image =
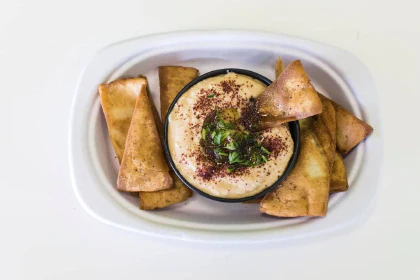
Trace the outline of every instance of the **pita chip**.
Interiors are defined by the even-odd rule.
[[[183,184],[173,171],[171,171],[170,174],[173,179],[174,184],[172,188],[164,190],[152,192],[140,192],[139,197],[140,195],[140,209],[145,210],[152,210],[167,207],[184,201],[192,195],[192,191],[187,187]]]
[[[314,126],[313,124],[314,131],[324,151],[324,153],[329,163],[330,171],[331,172],[334,161],[336,150],[336,117],[335,110],[332,104],[332,102],[326,99],[322,99],[322,104],[323,108],[322,113],[316,116],[312,117],[314,120]]]
[[[373,128],[368,124],[358,118],[343,108],[339,105],[333,101],[333,104],[336,110],[337,126],[337,148],[340,153],[346,154],[366,138],[373,132]]]
[[[281,217],[316,216],[325,216],[327,212],[330,184],[330,169],[328,160],[316,135],[312,126],[311,120],[306,120],[302,122],[301,131],[301,145],[299,157],[292,171],[276,190],[267,194],[260,203],[260,211],[269,215]]]
[[[334,154],[334,159],[331,172],[330,188],[330,192],[339,192],[346,191],[348,188],[347,174],[342,155],[336,152]],[[335,120],[331,121],[332,118],[326,120],[327,126],[331,139],[333,139],[333,136],[337,129],[337,121],[335,116]],[[325,104],[328,103],[332,104],[334,102],[319,93],[319,96],[323,105],[323,112],[326,111],[331,111],[330,106]],[[284,69],[282,58],[278,57],[275,68],[276,72],[276,77],[278,77]],[[331,146],[330,151],[330,157],[333,152],[331,152]],[[335,107],[334,109],[334,114],[336,116]],[[323,114],[317,115],[319,116],[324,115]],[[336,137],[335,138],[335,142],[337,142]],[[332,117],[330,112],[330,117]],[[335,128],[334,125],[334,121],[335,123]],[[333,146],[334,144],[329,145]],[[328,160],[331,161],[331,158]],[[324,108],[327,107],[327,109]]]
[[[180,91],[191,81],[198,76],[198,70],[194,68],[177,66],[162,66],[158,68],[159,74],[160,93],[162,122],[164,122],[167,112],[173,100]],[[184,201],[192,195],[192,191],[182,183],[172,170],[170,173],[173,179],[174,185],[172,188],[155,192],[139,192],[140,200],[140,208],[144,210],[152,210],[167,207]]]
[[[159,76],[160,94],[161,108],[161,112],[162,120],[164,121],[168,110],[172,102],[178,93],[190,82],[198,76],[198,70],[194,68],[189,67],[175,66],[160,66],[158,69]]]
[[[323,120],[326,125],[328,132],[328,137],[324,133],[324,136],[319,137],[320,142],[323,147],[327,157],[330,163],[332,163],[330,186],[330,193],[337,192],[342,192],[347,190],[348,188],[347,174],[342,155],[336,151],[336,144],[338,124],[337,121],[337,114],[332,101],[324,96],[320,95],[321,100],[323,104],[323,113],[317,116],[318,120],[317,121]],[[323,129],[315,126],[315,131],[318,131],[318,136],[320,133],[319,131]],[[329,136],[330,140],[328,140]]]
[[[330,192],[339,192],[346,191],[348,188],[347,174],[342,155],[336,152],[334,154],[334,159],[332,167],[330,185]],[[331,139],[333,139],[333,136],[337,129],[337,120],[335,116],[335,120],[331,121],[332,118],[326,120],[327,125]],[[323,112],[326,111],[331,111],[330,106],[325,104],[327,103],[334,104],[331,100],[319,93],[319,96],[323,105]],[[278,77],[284,69],[282,58],[278,57],[275,68],[276,72],[276,77]],[[336,116],[335,107],[334,109],[334,114]],[[330,148],[330,155],[333,153]],[[337,142],[337,137],[335,137],[335,142]],[[325,107],[330,107],[326,109]],[[332,117],[330,112],[330,117]],[[334,125],[334,121],[335,123],[335,128]],[[317,116],[324,115],[323,114]]]
[[[334,162],[332,169],[331,179],[330,184],[330,193],[347,191],[348,189],[348,183],[346,169],[344,163],[343,156],[339,153],[335,153],[335,157]]]
[[[280,56],[277,59],[275,66],[275,68],[276,78],[280,76],[280,75],[283,71],[284,69],[284,65],[282,60]]]
[[[140,90],[140,93],[137,99],[126,141],[124,153],[119,172],[117,184],[118,190],[131,192],[148,191],[156,191],[170,188],[174,184],[169,172],[169,168],[165,160],[161,143],[153,116],[152,105],[147,92],[146,85],[143,85]]]
[[[335,109],[336,113],[337,131],[337,149],[341,154],[346,154],[366,138],[373,132],[373,128],[368,124],[358,118],[335,102],[319,93],[320,98],[329,100],[333,105]]]
[[[315,89],[311,83],[304,69],[300,60],[296,60],[289,64],[284,70],[276,79],[258,98],[259,113],[262,120],[262,127],[270,127],[277,126],[282,123],[298,120],[322,113],[322,105]]]
[[[119,79],[107,84],[103,84],[99,85],[98,90],[100,97],[101,103],[107,124],[112,145],[120,163],[121,163],[125,147],[125,144],[132,116],[141,87],[147,84],[147,80],[141,76],[137,78]]]

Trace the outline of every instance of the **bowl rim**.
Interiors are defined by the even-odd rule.
[[[248,76],[257,80],[258,80],[268,86],[273,82],[264,76],[250,70],[235,68],[224,68],[211,71],[201,75],[191,81],[178,93],[172,102],[165,117],[164,128],[164,151],[169,164],[172,169],[179,179],[191,190],[205,197],[215,201],[233,203],[243,202],[262,197],[279,186],[287,177],[295,165],[299,155],[300,145],[300,127],[298,121],[294,121],[288,122],[291,134],[294,144],[293,153],[286,168],[281,176],[269,187],[258,193],[248,197],[236,198],[224,198],[211,195],[199,189],[188,182],[178,170],[173,160],[169,150],[168,135],[169,117],[175,105],[181,96],[193,86],[198,83],[208,78],[226,74],[231,72]]]

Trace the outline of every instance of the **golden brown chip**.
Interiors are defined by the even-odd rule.
[[[288,176],[275,191],[269,193],[265,196],[260,204],[260,211],[267,214],[275,216],[284,217],[311,216],[325,216],[327,211],[329,195],[330,174],[329,169],[329,163],[319,142],[312,126],[307,120],[301,127],[301,146],[299,156],[295,166]]]
[[[315,124],[315,130],[326,155],[328,159],[331,164],[331,171],[330,192],[339,192],[346,191],[348,188],[347,175],[343,159],[340,153],[336,152],[336,125],[337,127],[335,109],[331,100],[321,95],[321,100],[323,104],[323,113],[315,117],[318,123],[321,119],[325,123],[328,131],[328,137],[324,132],[324,136],[319,136],[322,132],[322,126],[320,130]]]
[[[160,66],[158,70],[159,74],[160,94],[161,108],[161,112],[162,120],[164,121],[168,110],[172,102],[176,96],[187,84],[198,76],[198,70],[194,68],[189,67],[173,66]]]
[[[192,191],[183,184],[173,171],[170,172],[172,179],[173,177],[174,185],[172,188],[164,190],[153,192],[140,192],[140,209],[145,210],[152,210],[167,207],[174,204],[179,203],[184,201],[192,195]]]
[[[337,131],[337,149],[341,154],[346,154],[367,137],[373,132],[373,128],[368,124],[358,118],[335,102],[329,99],[321,94],[318,95],[323,98],[327,99],[331,101],[336,111]]]
[[[312,117],[314,120],[314,125],[313,127],[320,144],[322,147],[329,163],[330,171],[331,172],[334,161],[336,150],[336,121],[335,110],[331,102],[326,99],[322,99],[323,110],[322,113],[316,116]]]
[[[262,127],[270,127],[278,125],[282,123],[305,118],[318,114],[322,112],[322,104],[302,65],[300,60],[296,60],[289,64],[275,81],[258,97],[259,111],[262,118]]]
[[[181,89],[198,76],[198,70],[194,68],[175,66],[161,66],[159,69],[159,77],[160,91],[161,109],[162,121],[164,122],[167,112],[173,100]],[[140,208],[144,210],[150,210],[162,208],[184,201],[192,195],[192,191],[182,183],[173,171],[170,172],[174,182],[174,187],[169,189],[155,192],[139,192],[140,200]]]
[[[274,118],[266,117],[264,121],[261,124],[261,128],[263,129],[272,127],[276,127],[280,125],[285,122],[282,120],[278,120]],[[284,70],[284,65],[282,60],[280,56],[279,56],[276,62],[275,67],[275,72],[276,78],[280,76],[280,75]]]
[[[330,118],[325,120],[331,139],[333,139],[329,146],[327,143],[326,147],[330,146],[331,149],[325,148],[323,149],[329,151],[330,157],[329,161],[331,161],[331,154],[335,153],[334,154],[334,159],[332,167],[330,185],[330,192],[339,192],[346,191],[348,188],[347,175],[343,159],[340,153],[335,152],[331,152],[332,147],[331,146],[334,145],[333,141],[337,142],[336,141],[337,136],[333,137],[337,130],[336,117],[333,122],[330,114]],[[326,111],[325,107],[330,108],[326,110],[331,112],[331,106],[325,104],[328,103],[333,104],[332,101],[325,97],[321,94],[319,94],[322,104],[323,102],[323,113],[317,116],[324,115],[324,120],[326,116],[325,111]],[[283,68],[283,62],[279,56],[276,63],[276,77],[278,77],[284,69]],[[313,120],[305,119],[300,122],[301,126],[304,127],[311,124]],[[334,107],[334,115],[336,114]]]
[[[283,71],[284,69],[284,65],[282,60],[280,56],[279,56],[276,62],[275,69],[276,74],[276,78],[280,76],[280,75]]]
[[[337,104],[335,102],[334,106],[336,110],[337,120],[337,150],[343,154],[346,154],[367,137],[373,132],[373,128],[368,124],[359,119],[349,112]]]
[[[120,163],[124,152],[126,139],[137,98],[143,85],[147,84],[147,80],[141,76],[137,78],[119,79],[108,84],[102,84],[97,88],[100,95],[101,103],[108,127],[108,130],[112,145]]]
[[[347,191],[348,187],[347,175],[343,159],[341,154],[339,153],[335,153],[335,157],[333,166],[330,184],[330,192],[340,192]]]
[[[117,186],[118,190],[123,191],[135,192],[144,191],[154,191],[166,189],[172,187],[173,182],[169,173],[169,169],[166,163],[157,129],[155,123],[152,109],[152,105],[146,89],[146,85],[143,85],[137,99],[130,126],[127,136],[124,154],[118,176]]]

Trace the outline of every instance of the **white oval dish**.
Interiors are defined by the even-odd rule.
[[[79,80],[73,102],[69,127],[69,151],[72,182],[78,199],[82,205],[92,216],[110,225],[145,234],[167,238],[193,241],[212,242],[247,243],[289,240],[317,235],[351,226],[365,213],[373,199],[380,182],[383,147],[378,98],[372,78],[365,66],[352,54],[327,45],[281,35],[253,32],[223,31],[178,32],[146,36],[110,45],[98,53],[86,67]],[[163,210],[149,212],[140,210],[138,196],[118,192],[115,187],[118,173],[118,163],[110,143],[97,92],[97,85],[122,77],[135,76],[141,74],[147,76],[155,105],[160,108],[157,67],[163,65],[178,65],[195,67],[202,73],[221,68],[240,68],[252,70],[274,80],[274,64],[279,54],[286,64],[300,58],[316,89],[330,97],[374,127],[374,133],[349,154],[345,160],[350,187],[348,192],[331,195],[328,214],[325,218],[308,218],[280,219],[262,215],[258,210],[258,205],[248,204],[230,204],[212,201],[197,195],[183,203]]]

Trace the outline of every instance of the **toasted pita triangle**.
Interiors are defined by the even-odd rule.
[[[321,121],[325,123],[325,127],[328,133],[325,133],[325,129],[320,125],[315,125],[315,130],[329,162],[330,162],[332,170],[331,168],[330,192],[340,192],[348,190],[347,174],[343,159],[340,153],[336,152],[337,118],[337,114],[332,101],[327,98],[320,96],[323,104],[323,113],[315,117],[318,123]]]
[[[140,209],[145,210],[152,210],[167,207],[184,201],[192,195],[192,191],[187,187],[183,184],[173,171],[170,171],[170,173],[174,183],[172,188],[153,192],[139,192],[140,200]]]
[[[262,127],[269,127],[276,126],[282,123],[305,118],[318,114],[322,112],[322,104],[303,67],[300,60],[296,60],[289,64],[275,81],[258,97],[259,111],[262,118]]]
[[[138,96],[127,136],[125,148],[117,183],[117,188],[122,191],[136,192],[143,191],[154,191],[171,188],[173,183],[169,170],[165,160],[161,143],[156,126],[152,109],[152,105],[147,93],[146,85],[143,85]]]
[[[160,66],[158,69],[159,76],[160,94],[161,108],[161,112],[162,120],[164,121],[168,110],[172,102],[176,96],[187,84],[198,76],[198,70],[194,68],[189,67],[175,66]]]
[[[306,120],[302,123],[301,130],[301,146],[298,159],[294,168],[288,176],[275,191],[271,192],[264,197],[260,204],[260,211],[267,214],[275,216],[284,217],[311,216],[326,216],[329,196],[330,175],[329,168],[329,163],[319,142],[313,128],[310,120]]]
[[[126,139],[137,98],[143,85],[147,84],[147,80],[142,77],[137,78],[119,79],[108,84],[102,84],[98,87],[101,103],[107,124],[112,145],[120,163],[124,152]]]
[[[314,120],[314,130],[321,146],[328,161],[330,169],[328,170],[331,172],[334,161],[336,150],[336,119],[335,110],[332,104],[332,102],[326,99],[322,99],[323,110],[321,114],[312,117]]]
[[[348,187],[347,175],[342,155],[339,153],[335,153],[335,157],[333,166],[330,184],[330,192],[340,192],[347,191]]]
[[[332,167],[330,185],[330,192],[338,192],[347,191],[348,187],[347,175],[346,170],[342,156],[339,153],[335,152],[334,159]],[[325,120],[331,139],[333,139],[333,135],[337,133],[337,115],[334,107],[334,115],[336,116],[334,122],[330,112],[330,118]],[[331,109],[325,109],[325,107],[332,107],[324,104],[329,103],[334,106],[332,101],[321,94],[319,94],[320,99],[323,104],[323,113],[317,116],[325,115],[324,112],[327,111],[331,111]],[[279,56],[276,62],[276,77],[278,77],[284,69],[283,68],[283,61]],[[330,155],[333,153],[330,148]],[[335,142],[337,142],[337,137],[335,137]],[[324,149],[328,154],[328,149]],[[335,127],[333,126],[335,121]],[[331,144],[330,147],[334,144]],[[331,161],[331,158],[328,160]]]
[[[177,66],[160,66],[159,71],[160,97],[161,103],[161,111],[162,121],[164,122],[167,112],[173,100],[182,88],[195,78],[198,76],[198,70],[194,68]],[[174,184],[173,188],[168,189],[155,192],[140,192],[140,208],[144,210],[150,210],[167,207],[174,204],[179,203],[184,201],[192,195],[192,191],[181,182],[174,172],[170,172],[172,179],[173,177]]]
[[[280,76],[280,75],[284,70],[284,64],[280,56],[277,59],[275,66],[276,78]]]
[[[366,138],[373,132],[373,128],[368,124],[358,118],[335,102],[329,99],[321,94],[319,94],[320,98],[328,99],[333,105],[336,111],[337,131],[337,149],[341,154],[346,154]]]

